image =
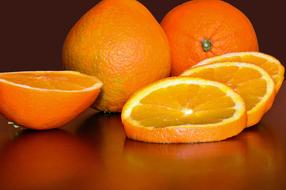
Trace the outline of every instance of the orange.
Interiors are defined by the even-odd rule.
[[[272,105],[274,100],[275,94],[275,88],[274,83],[269,74],[260,67],[253,64],[237,62],[225,62],[223,63],[217,63],[195,67],[188,70],[183,73],[182,76],[186,76],[195,77],[211,80],[223,83],[229,86],[241,96],[245,102],[247,111],[248,119],[248,127],[252,126],[258,123],[261,119],[264,114]]]
[[[184,77],[174,77],[165,79],[148,86],[138,92],[128,100],[122,111],[122,119],[127,137],[136,140],[159,143],[178,143],[201,142],[219,141],[237,135],[245,128],[247,118],[245,105],[241,97],[230,88],[221,83],[196,78]]]
[[[94,102],[100,91],[102,84],[99,80],[93,77],[71,71],[35,71],[33,72],[22,72],[0,73],[0,87],[1,91],[0,96],[0,111],[6,118],[18,124],[28,128],[37,129],[47,129],[59,127],[73,119],[77,116]]]
[[[170,43],[172,60],[172,75],[178,75],[190,67],[196,64],[200,61],[206,58],[231,52],[252,51],[258,51],[258,43],[255,31],[249,19],[240,11],[231,5],[223,1],[217,0],[193,0],[182,4],[176,7],[165,16],[161,24],[164,29],[165,30]]]
[[[272,56],[263,53],[257,52],[240,52],[236,53],[229,53],[222,55],[206,59],[200,62],[196,65],[194,66],[197,66],[215,63],[224,62],[242,62],[251,63],[261,67],[266,71],[267,71],[274,81],[275,85],[275,89],[276,93],[278,92],[284,80],[284,74],[285,70],[283,65],[281,64],[279,60],[278,60]]]
[[[94,107],[102,111],[113,112],[120,112],[124,104],[133,93],[144,86],[157,80],[169,76],[170,70],[170,52],[167,38],[161,26],[144,6],[135,0],[103,0],[84,15],[70,31],[65,41],[63,49],[63,62],[66,68],[82,72],[90,75],[94,75],[102,81],[104,85],[101,94],[97,100]]]

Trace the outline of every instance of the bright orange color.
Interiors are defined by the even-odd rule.
[[[240,52],[236,53],[230,53],[206,59],[200,62],[196,65],[194,66],[198,66],[216,63],[227,62],[242,62],[254,64],[263,68],[272,78],[275,84],[275,89],[276,93],[278,92],[284,80],[284,75],[285,71],[284,67],[280,62],[280,61],[272,56],[263,53],[257,52]]]
[[[265,70],[260,67],[253,64],[248,63],[234,62],[225,62],[221,63],[216,63],[199,66],[194,67],[184,72],[182,76],[196,77],[219,82],[223,83],[230,87],[242,97],[246,105],[248,119],[247,126],[249,127],[254,125],[258,123],[262,118],[266,111],[270,109],[273,103],[275,95],[275,86],[273,81],[269,74]]]
[[[101,94],[97,100],[95,106],[98,110],[113,112],[120,112],[124,104],[127,100],[134,92],[148,84],[162,78],[169,76],[170,70],[170,52],[167,38],[161,26],[144,6],[135,0],[103,0],[84,15],[71,30],[66,39],[63,50],[63,63],[67,69],[75,70],[95,76],[101,80],[104,85]]]
[[[240,11],[228,3],[218,0],[191,0],[176,7],[165,16],[161,24],[166,32],[170,43],[172,60],[172,75],[178,75],[190,67],[196,64],[200,61],[206,58],[231,52],[252,51],[258,51],[258,43],[255,31],[249,19]]]
[[[164,79],[152,84],[139,91],[133,96],[128,101],[125,105],[122,112],[122,119],[127,137],[136,140],[159,143],[179,143],[202,142],[219,141],[229,138],[238,134],[245,128],[247,120],[245,104],[239,95],[235,93],[232,89],[221,83],[196,78],[186,77],[175,77]]]
[[[0,87],[1,91],[0,96],[0,111],[7,119],[25,127],[40,130],[59,127],[73,119],[92,104],[94,102],[100,91],[102,84],[99,80],[94,77],[89,76],[72,71],[35,71],[33,72],[23,72],[1,73],[0,76]]]

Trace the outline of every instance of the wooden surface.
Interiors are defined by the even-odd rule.
[[[106,116],[88,111],[62,129],[39,132],[26,130],[16,129],[10,126],[4,118],[0,118],[0,189],[22,190],[51,190],[78,189],[82,190],[97,189],[151,190],[156,189],[172,190],[199,189],[226,189],[230,190],[241,189],[245,190],[250,189],[286,189],[286,84],[284,84],[272,108],[265,116],[259,125],[246,130],[236,137],[222,142],[199,144],[186,144],[174,145],[152,144],[137,142],[126,139],[119,115]]]

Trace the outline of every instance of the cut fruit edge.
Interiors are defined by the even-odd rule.
[[[245,128],[247,120],[245,104],[241,97],[230,88],[224,84],[212,81],[202,79],[198,78],[186,77],[171,77],[156,82],[148,86],[134,94],[131,99],[127,102],[123,108],[122,115],[121,115],[123,124],[128,137],[135,140],[139,140],[147,142],[160,143],[179,143],[202,142],[207,142],[218,141],[223,140],[229,138],[238,134]],[[134,107],[145,97],[151,92],[155,91],[159,89],[177,85],[178,84],[184,84],[207,85],[217,87],[233,100],[235,112],[231,118],[224,119],[222,122],[213,123],[209,124],[190,124],[174,126],[168,126],[160,128],[154,127],[149,127],[141,126],[138,121],[132,119],[131,114]],[[203,140],[198,136],[195,135],[198,133],[202,133],[206,136]]]
[[[22,88],[40,91],[57,92],[66,92],[70,93],[85,92],[92,91],[96,89],[100,89],[103,85],[103,84],[100,80],[93,76],[88,75],[75,71],[71,71],[67,70],[69,71],[28,71],[10,72],[6,72],[0,73],[0,83],[5,83],[14,86]],[[6,75],[25,74],[52,74],[54,73],[62,73],[66,75],[67,74],[76,75],[80,77],[87,77],[95,81],[94,84],[83,89],[77,90],[72,90],[54,89],[42,88],[30,86],[31,85],[20,84],[1,78],[1,75]]]
[[[253,116],[250,121],[248,117],[248,127],[252,126],[258,123],[266,112],[270,109],[274,101],[275,97],[275,85],[273,80],[269,74],[262,68],[254,64],[249,63],[237,62],[218,62],[220,63],[207,64],[194,67],[182,73],[182,76],[188,76],[196,72],[198,72],[205,69],[206,68],[215,68],[227,66],[235,66],[254,69],[260,73],[262,78],[266,81],[267,85],[266,93],[258,103],[255,107],[247,112],[247,114]],[[255,116],[254,115],[259,112],[261,114],[259,114]]]
[[[277,65],[278,70],[276,75],[274,76],[272,76],[269,72],[269,74],[274,81],[275,83],[275,88],[276,94],[279,90],[284,80],[285,69],[281,62],[276,58],[268,54],[263,53],[259,52],[232,52],[234,53],[229,53],[212,57],[208,58],[203,60],[197,64],[192,67],[194,68],[199,66],[206,65],[215,63],[228,62],[244,62],[252,64],[259,66],[261,63],[248,62],[249,59],[251,59],[246,57],[248,56],[252,56],[252,58],[261,58],[266,60],[264,61],[268,61]],[[228,59],[237,58],[239,57],[240,61],[235,61],[237,60],[232,61]],[[274,77],[277,76],[279,77],[279,80],[275,80]],[[226,61],[221,59],[227,59]]]

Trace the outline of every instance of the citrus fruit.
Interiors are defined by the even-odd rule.
[[[165,16],[161,24],[167,35],[170,44],[172,61],[172,75],[178,75],[191,66],[206,58],[231,52],[252,51],[258,51],[258,43],[255,31],[249,19],[239,10],[226,2],[218,0],[193,0],[182,4],[176,7]]]
[[[0,86],[1,90],[0,97],[0,111],[8,119],[18,124],[28,128],[37,129],[47,129],[59,127],[66,123],[74,118],[87,108],[94,102],[100,91],[102,84],[99,80],[94,77],[89,76],[72,71],[35,71],[33,72],[22,72],[0,73]]]
[[[261,67],[266,71],[267,71],[274,81],[275,85],[275,89],[276,93],[278,92],[283,82],[284,78],[284,74],[285,70],[283,66],[280,62],[280,61],[275,58],[272,56],[263,53],[257,52],[239,52],[237,53],[229,53],[222,55],[209,58],[204,60],[200,62],[196,65],[194,66],[197,66],[215,63],[224,62],[242,62],[251,63],[257,65]]]
[[[253,64],[237,62],[225,62],[223,63],[216,63],[192,68],[184,72],[182,76],[198,77],[204,79],[211,80],[223,83],[229,86],[241,96],[245,102],[246,106],[248,119],[247,126],[249,127],[254,125],[258,123],[261,119],[265,112],[271,107],[274,100],[275,94],[275,87],[273,81],[267,72],[260,67]]]
[[[167,38],[161,26],[144,6],[135,0],[103,0],[84,15],[70,31],[65,41],[63,49],[63,63],[67,69],[79,71],[86,74],[93,75],[100,79],[104,84],[102,92],[96,101],[94,107],[102,111],[113,112],[120,112],[124,104],[127,100],[134,92],[148,84],[159,79],[169,76],[171,64],[170,63],[170,52]]]
[[[138,92],[128,100],[123,109],[122,114],[122,119],[127,136],[132,139],[148,142],[163,143],[180,143],[199,142],[220,141],[238,134],[245,128],[247,118],[245,106],[241,97],[230,88],[221,83],[196,78],[186,77],[173,77],[164,79],[146,87]]]

